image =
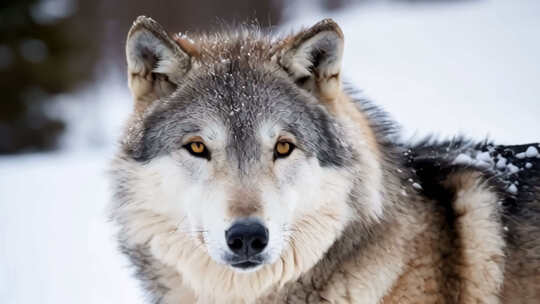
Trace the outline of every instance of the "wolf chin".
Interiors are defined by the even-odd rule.
[[[151,18],[139,17],[129,32],[126,47],[129,87],[134,99],[134,109],[110,170],[114,195],[111,218],[120,226],[118,237],[121,249],[131,260],[151,303],[540,303],[540,162],[538,145],[502,146],[487,142],[475,143],[461,139],[442,141],[429,140],[413,144],[400,141],[396,125],[380,110],[342,85],[341,73],[344,35],[336,23],[328,19],[293,35],[278,37],[251,25],[196,36],[170,35]]]

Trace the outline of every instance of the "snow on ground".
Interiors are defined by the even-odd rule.
[[[404,5],[385,2],[349,8],[342,12],[327,14],[305,4],[289,9],[297,16],[287,27],[311,24],[324,17],[334,17],[342,27],[346,35],[345,77],[363,90],[365,94],[387,110],[406,127],[407,133],[424,135],[433,130],[446,137],[459,132],[478,138],[488,135],[502,143],[520,143],[540,141],[540,95],[538,91],[540,75],[540,24],[540,4],[537,0],[495,1],[478,1],[452,3]],[[66,95],[59,98],[59,104],[71,117],[73,127],[66,137],[63,152],[0,158],[0,303],[142,303],[136,281],[131,280],[127,260],[116,252],[112,226],[106,221],[105,210],[109,197],[105,172],[113,151],[114,140],[129,108],[129,99],[124,83],[108,80],[75,96]],[[73,99],[82,100],[77,106],[72,103]],[[90,149],[98,144],[102,148]],[[531,149],[528,154],[538,153]]]
[[[0,159],[0,302],[7,304],[34,303],[142,303],[140,295],[135,282],[130,279],[126,260],[116,253],[115,244],[112,240],[112,226],[106,220],[104,207],[109,198],[108,186],[105,178],[105,169],[109,152],[97,151],[84,153],[22,156]]]

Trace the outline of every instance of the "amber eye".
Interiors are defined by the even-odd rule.
[[[194,142],[190,144],[190,149],[191,147],[192,152],[197,154],[202,153],[204,152],[205,148],[204,144],[203,144],[199,142]]]
[[[275,158],[283,158],[288,156],[293,151],[295,146],[291,143],[283,141],[277,143],[274,150],[275,150]]]
[[[184,146],[192,156],[201,157],[208,159],[209,160],[210,159],[210,155],[207,148],[206,147],[202,142],[191,142]]]

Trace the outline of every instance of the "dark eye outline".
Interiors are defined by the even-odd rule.
[[[199,141],[195,141],[187,143],[183,146],[192,156],[200,158],[204,158],[208,160],[210,160],[211,159],[209,150],[208,149],[205,144]],[[199,144],[203,146],[203,150],[201,152],[197,152],[193,150],[192,145],[194,144]]]
[[[274,149],[274,160],[281,158],[285,158],[287,157],[295,150],[296,146],[292,143],[288,141],[278,141],[275,146]],[[279,153],[277,149],[278,145],[280,144],[284,144],[285,143],[289,145],[289,150],[286,152],[288,153]]]

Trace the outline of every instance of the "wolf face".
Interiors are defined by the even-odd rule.
[[[316,210],[325,202],[347,194],[349,181],[342,177],[323,172],[342,165],[352,156],[345,144],[337,140],[339,128],[324,109],[284,79],[269,75],[265,71],[252,69],[245,72],[223,64],[211,72],[197,77],[191,86],[181,86],[167,101],[157,105],[145,118],[142,137],[125,148],[132,157],[160,174],[165,174],[154,189],[156,197],[166,196],[165,200],[148,202],[154,208],[161,205],[163,214],[177,214],[176,220],[183,230],[200,233],[209,253],[217,262],[229,264],[237,268],[255,269],[255,266],[274,262],[280,255],[298,212]],[[227,239],[235,225],[261,226],[261,235],[253,238],[260,248],[252,251],[251,244],[241,244],[233,242],[250,242],[250,233]]]
[[[192,273],[190,255],[206,254],[219,267],[243,274],[264,269],[275,274],[274,266],[284,268],[283,262],[302,269],[312,266],[339,235],[353,213],[362,212],[366,218],[376,218],[381,208],[378,202],[378,194],[358,187],[358,176],[367,176],[376,181],[379,173],[369,160],[376,156],[358,153],[354,146],[369,144],[361,127],[352,133],[345,125],[357,123],[354,117],[340,118],[339,113],[348,112],[336,102],[341,97],[340,70],[343,42],[342,33],[334,22],[324,21],[298,35],[274,41],[253,30],[199,37],[194,41],[178,36],[171,38],[153,20],[142,17],[137,20],[128,36],[127,49],[129,84],[135,100],[135,110],[126,132],[114,171],[117,204],[114,213],[120,223],[126,223],[130,241],[149,243],[154,255],[181,270]],[[352,196],[365,196],[366,203],[362,208],[349,204]],[[196,280],[193,273],[184,275],[189,280]]]

